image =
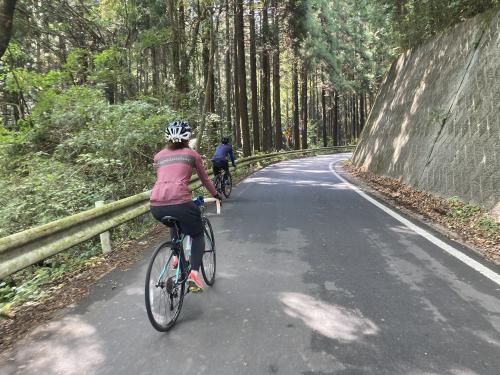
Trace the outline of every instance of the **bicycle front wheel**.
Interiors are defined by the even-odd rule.
[[[212,286],[215,281],[216,263],[216,259],[215,240],[213,230],[210,221],[205,216],[203,219],[204,230],[205,244],[205,249],[202,260],[201,267],[202,274],[205,281],[207,285]]]
[[[174,254],[171,250],[171,242],[169,241],[162,244],[155,250],[151,259],[147,270],[145,286],[145,301],[148,318],[155,329],[162,332],[168,331],[175,323],[180,313],[182,307],[184,295],[185,285],[176,268],[171,267]]]

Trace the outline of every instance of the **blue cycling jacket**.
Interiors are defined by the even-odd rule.
[[[227,159],[228,154],[233,165],[234,165],[235,161],[235,159],[232,148],[230,144],[224,144],[220,143],[216,148],[215,152],[212,158],[210,159],[213,161],[226,161]]]

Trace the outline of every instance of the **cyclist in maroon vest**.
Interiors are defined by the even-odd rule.
[[[165,216],[172,216],[178,219],[182,232],[192,237],[191,260],[191,270],[188,280],[188,284],[191,291],[196,292],[202,291],[204,286],[198,273],[205,248],[204,234],[200,209],[192,200],[192,196],[188,186],[194,168],[200,179],[211,195],[217,199],[221,199],[204,168],[201,156],[195,151],[190,148],[188,143],[191,135],[191,129],[188,123],[183,121],[174,121],[166,126],[165,135],[168,143],[166,147],[155,155],[154,160],[157,178],[150,197],[150,207],[152,215],[159,221]],[[178,260],[174,257],[172,267],[177,267]]]

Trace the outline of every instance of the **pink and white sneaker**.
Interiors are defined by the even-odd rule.
[[[188,283],[189,291],[195,293],[203,292],[204,286],[204,285],[198,273],[191,271],[188,278]]]

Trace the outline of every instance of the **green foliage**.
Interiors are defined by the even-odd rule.
[[[101,91],[83,86],[73,86],[61,93],[50,89],[43,92],[39,95],[38,102],[33,110],[31,118],[32,127],[27,135],[28,141],[26,145],[37,151],[52,153],[56,146],[73,135],[79,132],[92,123],[99,117],[102,110],[108,105]]]
[[[89,53],[87,50],[80,48],[74,48],[68,55],[66,62],[63,66],[64,70],[71,76],[73,83],[85,83],[86,79],[90,73],[90,67],[89,60],[90,58]]]
[[[101,90],[84,86],[72,86],[66,90],[45,89],[38,96],[38,102],[20,130],[15,132],[4,130],[0,133],[2,144],[0,148],[0,204],[2,211],[0,218],[0,237],[92,208],[97,200],[115,200],[149,189],[154,181],[154,172],[151,164],[153,155],[164,146],[164,124],[182,115],[167,107],[159,105],[156,99],[146,97],[116,105],[109,105]],[[15,275],[15,279],[4,280],[0,286],[0,311],[7,313],[11,306],[29,299],[42,299],[45,295],[43,284],[52,284],[68,272],[100,259],[99,248],[95,243],[90,242],[50,258]],[[143,229],[151,225],[150,221],[141,220],[114,230],[115,243],[121,238],[134,236],[133,228]]]
[[[89,79],[99,87],[109,90],[114,91],[115,85],[120,85],[130,92],[132,83],[134,78],[128,70],[127,67],[127,58],[126,51],[115,46],[112,47],[101,52],[93,56],[93,61],[94,69]]]
[[[420,44],[434,35],[454,25],[478,14],[492,9],[496,7],[500,4],[499,0],[410,0],[406,1],[378,0],[377,2],[384,5],[388,11],[392,13],[392,18],[394,33],[401,48],[404,49],[410,48]],[[396,6],[400,3],[400,7]]]
[[[453,197],[448,200],[450,207],[449,216],[462,222],[463,223],[467,223],[481,231],[489,237],[500,236],[500,228],[499,226],[492,217],[482,211],[479,207],[462,202],[458,197]]]
[[[321,129],[322,125],[322,124],[321,120],[317,120],[313,118],[308,121],[307,129],[308,139],[308,143],[309,145],[318,144],[318,141],[321,141],[322,138],[318,139],[318,129]]]
[[[22,131],[22,139],[1,147],[0,180],[2,214],[0,218],[0,237],[12,233],[93,207],[95,200],[117,199],[149,189],[154,181],[154,170],[150,167],[153,155],[164,146],[163,125],[180,115],[164,106],[158,106],[154,101],[146,100],[129,101],[118,105],[108,105],[101,91],[83,86],[75,86],[59,93],[51,89],[43,92],[29,120],[30,126]],[[2,137],[6,139],[15,140],[11,132],[4,131]]]
[[[104,258],[99,252],[99,248],[95,242],[87,242],[87,243],[74,248],[47,259],[36,265],[23,270],[0,282],[0,315],[8,315],[11,308],[18,304],[28,301],[38,301],[43,299],[49,294],[51,289],[58,289],[62,287],[61,279],[68,273],[75,272],[82,267],[98,263]]]
[[[475,226],[483,231],[489,236],[491,237],[500,235],[500,228],[498,224],[499,223],[496,223],[494,219],[488,216],[484,216],[480,218],[475,222]]]
[[[5,84],[5,91],[13,93],[21,93],[28,94],[34,97],[39,93],[52,88],[60,87],[64,79],[64,74],[59,71],[52,70],[45,74],[39,73],[22,68],[18,68],[9,72],[6,77]]]
[[[465,204],[456,197],[454,197],[449,199],[450,208],[451,208],[450,212],[450,216],[457,219],[462,220],[460,221],[465,222],[471,218],[481,210],[477,207],[469,204]]]
[[[291,44],[296,56],[300,55],[311,68],[318,68],[322,70],[325,83],[338,92],[358,92],[375,90],[396,54],[390,18],[385,15],[384,9],[370,0],[357,0],[353,1],[341,0],[330,1],[326,0],[308,1],[299,0],[289,2],[287,6],[288,10],[291,14],[289,21]]]

